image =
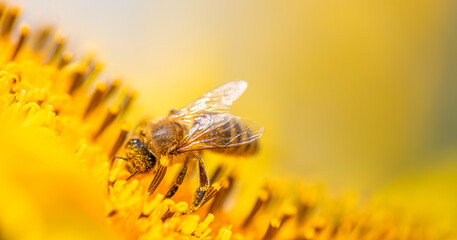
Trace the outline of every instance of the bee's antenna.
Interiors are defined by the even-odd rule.
[[[125,161],[128,161],[128,159],[117,155],[115,155],[114,158],[121,159]]]

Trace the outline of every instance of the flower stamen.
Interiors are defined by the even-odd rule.
[[[93,110],[98,107],[102,100],[107,88],[106,89],[106,84],[102,83],[99,83],[95,88],[90,101],[84,113],[83,118],[84,119],[86,119],[89,114],[92,113]]]
[[[133,101],[137,97],[137,93],[135,92],[130,92],[126,94],[122,102],[121,107],[122,105],[122,110],[120,114],[122,116],[127,112]]]
[[[312,209],[313,205],[309,200],[302,199],[298,202],[298,206],[296,220],[298,226],[302,225],[305,221],[307,218],[309,214]]]
[[[117,139],[111,150],[109,155],[109,159],[113,159],[115,155],[123,144],[127,138],[128,132],[130,128],[129,124],[125,123],[121,125],[121,130]]]
[[[30,31],[30,29],[26,26],[25,26],[21,28],[20,32],[20,36],[18,41],[16,45],[10,58],[10,61],[14,61],[18,54],[24,44],[25,40],[28,38]]]
[[[234,179],[235,181],[235,175],[233,171],[227,178],[221,181],[221,189],[216,195],[209,209],[209,213],[213,213],[213,214],[221,208],[225,200],[233,187]]]
[[[84,75],[85,69],[78,69],[77,71],[73,73],[71,77],[72,77],[71,82],[70,88],[68,89],[68,93],[71,95],[81,86],[84,81]]]
[[[271,240],[275,236],[277,231],[281,225],[281,223],[279,219],[275,218],[271,220],[268,228],[262,240]]]
[[[165,213],[163,214],[161,218],[162,222],[164,222],[174,216],[174,214],[180,212],[184,212],[187,208],[188,210],[188,204],[184,202],[180,202],[178,203],[173,205],[169,207]]]
[[[105,95],[104,96],[102,101],[104,101],[110,97],[120,86],[121,85],[121,81],[120,79],[116,79],[112,81],[108,88],[108,90],[107,90]]]
[[[314,220],[313,225],[314,231],[316,235],[321,234],[319,233],[323,233],[322,232],[326,226],[326,219],[322,217],[318,217],[318,218]]]
[[[117,214],[117,210],[113,209],[115,210],[110,211],[107,216],[108,217],[112,217]]]
[[[57,65],[57,68],[60,69],[61,69],[71,62],[73,59],[73,55],[71,53],[65,52],[62,56]]]
[[[6,11],[6,5],[2,2],[0,2],[0,28],[2,24],[2,21],[4,14]]]
[[[58,37],[56,36],[54,41],[55,43],[55,45],[52,52],[49,57],[49,59],[44,63],[46,64],[50,64],[56,61],[60,55],[63,50],[65,46],[66,40],[64,37]]]
[[[227,179],[223,179],[221,182],[221,188],[214,198],[208,211],[208,213],[214,213],[219,210],[222,205],[222,203],[225,198],[227,191],[228,187],[229,189],[230,181]]]
[[[96,133],[96,134],[93,135],[93,140],[95,141],[114,120],[117,116],[119,114],[120,108],[118,105],[114,105],[108,109],[108,111],[103,122]]]
[[[270,240],[274,238],[277,234],[282,226],[295,215],[296,215],[296,208],[293,206],[287,206],[280,218],[275,218],[270,221],[270,224],[263,238],[263,240]]]
[[[38,52],[41,51],[48,41],[52,31],[52,27],[50,26],[43,26],[39,31],[37,39],[35,42],[34,46],[34,50]]]
[[[243,223],[241,228],[244,229],[246,229],[250,224],[254,218],[257,213],[261,208],[268,200],[270,196],[270,193],[265,189],[263,189],[259,194],[256,202],[254,206],[249,214]]]
[[[219,164],[215,171],[214,172],[210,179],[210,182],[216,182],[221,174],[225,167],[224,164]]]
[[[8,11],[6,10],[4,10],[5,14],[4,19],[2,24],[2,28],[0,32],[0,36],[3,38],[8,38],[11,33],[18,17],[20,13],[20,9],[16,7]]]

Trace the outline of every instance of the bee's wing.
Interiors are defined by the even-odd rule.
[[[183,152],[211,149],[221,149],[235,147],[245,145],[251,143],[259,138],[263,135],[264,127],[249,119],[238,117],[225,113],[208,113],[202,113],[194,117],[194,123],[181,143],[177,146],[176,151],[180,153]]]
[[[190,125],[193,118],[200,114],[204,112],[225,113],[229,112],[231,106],[236,99],[240,97],[247,87],[247,83],[244,81],[230,81],[204,94],[200,97],[192,102],[181,109],[170,114],[169,119],[179,119],[182,121],[187,121]]]
[[[200,97],[180,110],[174,112],[167,117],[171,120],[178,122],[186,126],[186,132],[183,139],[176,148],[176,152],[184,152],[198,150],[235,147],[251,143],[256,140],[263,134],[264,128],[260,125],[251,120],[238,117],[229,114],[230,108],[233,103],[247,88],[247,83],[244,81],[231,81],[220,86],[204,94]]]

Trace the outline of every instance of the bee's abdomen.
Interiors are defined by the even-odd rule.
[[[218,134],[220,135],[223,140],[219,141],[221,146],[228,146],[213,150],[215,151],[227,154],[240,155],[250,155],[255,153],[258,149],[258,140],[250,142],[249,140],[252,136],[252,131],[245,125],[235,119],[230,119],[232,120],[228,121]]]

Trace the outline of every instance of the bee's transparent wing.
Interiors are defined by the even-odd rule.
[[[176,148],[176,152],[183,152],[208,149],[218,149],[235,147],[248,144],[258,139],[264,133],[264,128],[260,125],[251,120],[234,116],[229,114],[230,108],[234,101],[240,97],[247,88],[247,83],[244,81],[231,81],[220,86],[204,94],[194,101],[177,111],[174,111],[168,116],[169,120],[178,122],[186,126],[186,132],[183,139]]]
[[[247,83],[244,81],[230,81],[204,94],[200,97],[194,101],[187,105],[181,109],[170,114],[169,119],[179,119],[190,124],[191,124],[193,118],[200,114],[204,112],[224,113],[228,113],[233,102],[243,94],[247,87]]]
[[[253,142],[260,138],[263,134],[264,130],[263,126],[249,119],[239,117],[224,113],[202,113],[195,117],[193,126],[191,127],[186,136],[176,149],[179,152],[213,149],[220,149],[236,147],[248,144]]]

